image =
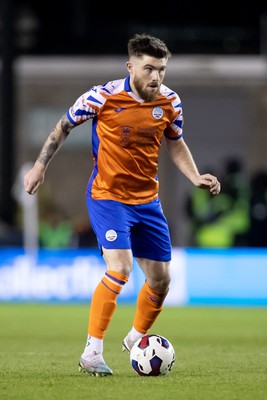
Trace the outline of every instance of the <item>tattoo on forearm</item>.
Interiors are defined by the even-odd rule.
[[[64,115],[49,135],[42,149],[38,158],[38,161],[45,166],[47,166],[49,162],[57,151],[62,143],[64,142],[73,127],[70,123],[66,116]]]
[[[63,134],[64,132],[65,139],[66,139],[70,132],[73,127],[73,125],[71,125],[67,117],[65,116],[67,115],[64,115],[61,120],[61,127]]]
[[[40,163],[46,166],[53,156],[59,147],[59,142],[54,133],[54,131],[52,131],[49,136],[42,149],[38,158],[38,159]]]

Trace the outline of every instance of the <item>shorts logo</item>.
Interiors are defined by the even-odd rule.
[[[108,230],[105,235],[106,240],[110,242],[115,241],[117,238],[117,234],[115,230]]]
[[[152,110],[152,114],[155,119],[157,119],[157,120],[162,118],[163,116],[163,111],[161,107],[156,107]]]

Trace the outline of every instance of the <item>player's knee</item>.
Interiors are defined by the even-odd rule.
[[[130,250],[111,250],[103,249],[103,255],[108,269],[115,271],[129,277],[133,264],[133,259],[132,254]]]
[[[118,272],[119,272],[124,275],[128,277],[129,277],[132,267],[131,265],[127,264],[123,265],[122,264],[119,268],[118,266]]]
[[[126,264],[122,264],[114,266],[108,265],[108,268],[109,270],[117,272],[127,277],[129,277],[132,268],[131,264],[125,263]]]
[[[153,278],[149,280],[148,279],[148,283],[151,288],[160,292],[164,292],[168,291],[170,285],[171,279],[169,274],[166,274],[159,278]]]

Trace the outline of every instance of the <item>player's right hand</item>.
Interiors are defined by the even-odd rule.
[[[39,186],[44,182],[45,172],[45,171],[41,169],[35,164],[26,174],[24,178],[24,185],[25,191],[32,195],[34,195],[37,191]]]

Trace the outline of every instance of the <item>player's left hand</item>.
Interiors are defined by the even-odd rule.
[[[210,194],[216,195],[220,193],[221,189],[221,185],[217,178],[217,177],[214,176],[210,174],[203,174],[198,177],[198,181],[197,185],[199,188],[208,189],[212,193]]]

